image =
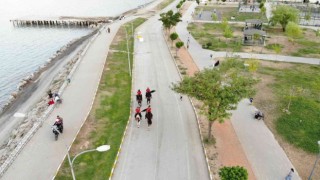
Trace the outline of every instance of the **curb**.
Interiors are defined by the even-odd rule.
[[[1,165],[0,170],[0,177],[2,177],[6,171],[14,161],[19,154],[25,146],[31,139],[33,136],[37,131],[43,124],[46,119],[51,113],[55,107],[56,105],[55,103],[54,105],[46,109],[45,113],[37,120],[36,121],[32,127],[27,133],[24,137],[18,144],[16,147],[11,153],[5,162]],[[93,40],[97,35],[98,34],[94,35],[83,50],[83,51],[79,56],[79,58],[75,65],[73,67],[68,76],[68,77],[72,76],[80,63],[81,60],[83,56],[86,52],[88,48]],[[60,88],[58,93],[61,95],[67,86],[67,82],[64,82]]]
[[[196,110],[193,102],[189,96],[188,98],[191,103],[193,109],[196,116],[197,124],[198,124],[198,128],[201,140],[202,148],[203,149],[206,160],[208,171],[210,176],[210,180],[213,180],[212,173],[210,169],[208,157],[207,153],[204,146],[202,132],[200,127],[199,118],[198,114]],[[180,78],[182,80],[183,78],[180,72],[177,64],[175,60],[173,54],[172,56],[171,50],[166,39],[163,29],[162,30],[162,34],[165,41],[168,49],[169,51],[176,68]]]

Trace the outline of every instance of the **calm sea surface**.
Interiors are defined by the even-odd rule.
[[[59,49],[73,39],[78,38],[92,31],[86,28],[52,28],[22,27],[16,28],[8,21],[11,19],[27,17],[47,17],[70,16],[84,16],[88,17],[101,16],[114,16],[143,4],[152,0],[0,0],[0,107],[2,107],[7,100],[11,92],[15,91],[18,84],[21,79],[33,72],[49,58]]]

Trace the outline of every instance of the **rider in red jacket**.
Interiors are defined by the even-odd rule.
[[[147,86],[146,93],[152,92],[151,91],[149,87],[148,88]]]
[[[134,115],[135,119],[137,115],[141,116],[139,117],[142,118],[140,107],[138,106],[135,110],[135,117]]]
[[[142,95],[141,90],[140,92],[140,88],[139,90],[138,88],[137,95]]]
[[[151,113],[151,107],[150,104],[146,110],[147,113]]]

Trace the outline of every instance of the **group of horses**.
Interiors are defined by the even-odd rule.
[[[141,111],[141,112],[145,112],[146,113],[145,115],[145,119],[147,119],[148,127],[149,128],[151,126],[152,122],[153,115],[151,111],[148,111],[148,108],[150,108],[151,100],[152,95],[150,94],[153,92],[148,92],[146,93],[147,105],[149,105],[149,107]],[[141,107],[142,105],[143,98],[141,93],[140,95],[136,95],[136,99],[139,106]],[[140,127],[140,122],[142,117],[140,116],[141,114],[140,112],[140,115],[138,114],[135,115],[135,119],[137,122],[137,126]]]

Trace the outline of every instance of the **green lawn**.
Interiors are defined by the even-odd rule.
[[[86,142],[90,142],[90,149],[104,144],[108,144],[112,147],[108,152],[100,153],[89,153],[78,157],[74,164],[74,168],[77,179],[97,179],[101,180],[108,179],[119,148],[124,131],[130,114],[131,84],[131,78],[129,75],[128,68],[127,53],[119,52],[113,52],[108,55],[106,67],[103,74],[95,101],[95,105],[90,113],[89,119],[92,119],[92,129],[87,137],[81,138],[77,137],[74,145],[82,144]],[[113,44],[110,49],[122,51],[127,51],[126,44],[124,26],[122,26],[118,32],[116,38],[118,42]],[[61,180],[72,179],[67,159],[66,158],[55,179]],[[135,28],[143,23],[146,19],[138,18],[132,22],[134,27]],[[133,52],[133,39],[130,39],[130,52]],[[131,26],[127,26],[128,33],[131,34]],[[80,150],[72,148],[71,151],[80,152]],[[131,53],[131,64],[133,56]],[[81,134],[82,130],[78,133]],[[130,25],[130,22],[126,24]],[[76,154],[72,154],[73,157]]]
[[[272,45],[276,44],[278,46],[283,50],[279,54],[291,56],[307,57],[316,58],[320,58],[320,37],[316,35],[316,31],[309,29],[303,29],[303,35],[301,38],[290,40],[282,30],[280,26],[273,27],[264,25],[263,28],[267,33],[268,37],[266,41],[266,46],[257,48],[253,53],[261,53],[261,52],[265,53],[276,54],[273,50]],[[201,45],[205,45],[208,43],[212,43],[212,46],[208,47],[202,46],[205,48],[216,51],[248,52],[248,48],[250,48],[253,46],[244,46],[242,43],[243,38],[242,34],[244,25],[234,24],[228,24],[234,33],[234,37],[228,39],[224,38],[223,33],[223,29],[220,23],[196,23],[189,23],[187,29],[192,35]],[[276,41],[280,36],[282,41]]]
[[[238,36],[232,37],[234,38],[225,39],[222,34],[223,33],[222,26],[219,24],[205,23],[199,26],[199,24],[197,23],[190,23],[188,27],[188,31],[191,32],[192,36],[202,45],[204,45],[208,43],[212,43],[212,46],[211,46],[206,49],[210,49],[216,51],[226,51],[224,50],[230,51],[234,51],[236,52],[241,51],[242,46],[241,41],[241,37],[236,37]],[[230,27],[233,31],[237,29],[237,27]]]
[[[276,96],[279,109],[277,111],[278,117],[275,126],[278,133],[284,137],[287,141],[308,152],[315,153],[319,152],[317,141],[319,141],[320,133],[320,66],[304,65],[300,64],[296,64],[289,68],[281,69],[267,67],[263,67],[258,70],[259,73],[271,75],[275,77],[275,80],[271,87],[272,87],[273,91]],[[287,107],[289,100],[289,94],[292,87],[298,88],[302,88],[302,91],[298,91],[299,93],[293,96],[291,105],[289,109],[289,114],[283,111]]]
[[[214,6],[198,6],[195,11],[197,13],[201,11],[209,11],[213,12],[214,9],[222,15],[219,20],[221,20],[225,18],[229,21],[244,21],[247,19],[260,19],[264,22],[268,22],[266,17],[265,14],[259,13],[254,13],[240,12],[238,11],[238,7],[232,7]],[[231,17],[235,17],[235,20],[231,20]]]

